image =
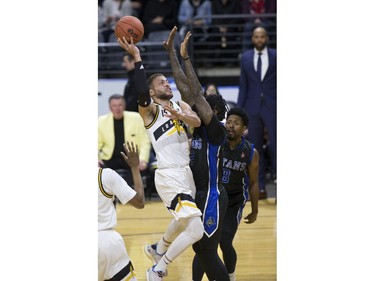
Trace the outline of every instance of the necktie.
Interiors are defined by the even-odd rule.
[[[262,53],[260,51],[258,54],[257,69],[258,76],[261,81],[263,79],[261,79],[262,77],[262,64],[261,57]]]

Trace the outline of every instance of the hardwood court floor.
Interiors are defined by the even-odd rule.
[[[234,240],[234,246],[237,252],[236,281],[276,281],[276,207],[274,198],[268,199],[259,201],[259,212],[257,221],[253,224],[245,224],[242,220]],[[129,256],[135,268],[137,279],[140,281],[146,281],[145,272],[152,264],[143,252],[144,245],[154,243],[161,238],[169,223],[172,217],[166,209],[161,201],[147,201],[144,209],[139,210],[127,205],[117,205],[118,225],[116,229],[123,236]],[[167,281],[191,281],[191,265],[194,254],[191,246],[171,264],[168,269],[168,276],[164,279]],[[251,209],[249,201],[244,210],[244,215],[247,215]],[[202,281],[208,281],[205,275]],[[221,257],[220,248],[219,253]]]

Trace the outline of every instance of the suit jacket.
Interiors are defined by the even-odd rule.
[[[276,72],[277,68],[276,63],[276,50],[268,48],[269,66],[262,82],[260,81],[253,63],[254,55],[254,49],[244,52],[241,58],[241,68],[239,94],[237,104],[240,107],[245,109],[249,115],[258,115],[260,112],[262,100],[267,108],[276,114]]]
[[[149,137],[144,126],[143,120],[138,112],[132,112],[124,111],[124,137],[125,141],[132,141],[139,146],[139,155],[140,159],[148,163],[150,153],[151,145]],[[115,145],[114,120],[112,112],[108,113],[108,114],[100,116],[98,122],[98,155],[99,159],[103,160],[107,160],[111,159]]]

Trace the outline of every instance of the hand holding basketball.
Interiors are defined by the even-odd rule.
[[[144,33],[144,27],[141,21],[137,18],[133,16],[124,16],[117,21],[115,28],[115,33],[116,37],[121,39],[122,41],[124,36],[128,43],[130,43],[130,38],[133,38],[134,45],[138,42],[143,39]]]
[[[130,40],[131,38],[130,42],[128,42],[122,38],[118,38],[117,41],[124,50],[130,54],[135,58],[139,56],[140,56],[140,52],[136,45],[134,44],[133,39],[131,36]]]

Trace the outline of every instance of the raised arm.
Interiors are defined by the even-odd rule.
[[[136,192],[136,194],[129,202],[132,206],[139,209],[144,208],[145,199],[144,194],[144,189],[142,180],[139,168],[139,155],[138,146],[136,145],[132,142],[131,143],[127,142],[127,145],[123,144],[124,149],[125,153],[121,152],[122,156],[124,159],[129,165],[130,166],[134,184],[134,189]]]
[[[254,152],[252,161],[250,165],[249,164],[248,169],[247,171],[250,178],[249,191],[252,212],[245,217],[245,223],[250,224],[256,221],[258,212],[259,189],[258,173],[259,165],[259,154],[255,148],[254,147]]]
[[[181,45],[180,52],[185,64],[185,70],[189,86],[191,90],[190,92],[190,96],[192,100],[192,104],[195,105],[201,119],[206,126],[210,123],[213,116],[213,112],[210,106],[205,99],[203,95],[203,90],[198,78],[191,63],[190,58],[187,51],[187,47],[189,39],[191,35],[190,30],[186,35]]]
[[[174,38],[177,31],[177,27],[175,26],[171,31],[167,40],[168,41],[164,41],[163,45],[164,49],[168,52],[172,70],[172,72],[177,88],[179,91],[183,100],[189,104],[191,106],[193,105],[192,100],[189,94],[190,90],[189,84],[188,83],[187,78],[178,60],[177,56],[176,51],[174,48]]]
[[[130,45],[123,36],[122,41],[119,37],[117,40],[123,49],[133,56],[135,61],[135,72],[134,76],[135,80],[135,88],[138,95],[138,107],[140,115],[141,115],[145,125],[147,125],[152,121],[155,114],[156,108],[152,102],[149,91],[149,88],[147,82],[146,75],[139,50],[134,44],[132,36]]]

